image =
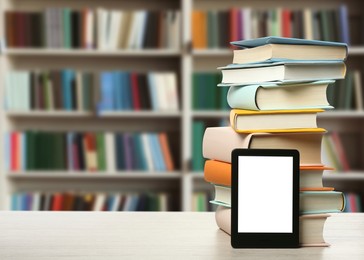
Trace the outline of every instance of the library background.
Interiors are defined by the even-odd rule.
[[[204,129],[209,126],[228,125],[229,108],[226,102],[226,89],[215,87],[221,77],[217,67],[231,62],[232,50],[228,43],[233,40],[255,38],[270,35],[345,42],[349,45],[347,77],[331,87],[330,103],[337,108],[319,116],[319,126],[327,129],[328,133],[323,141],[324,162],[337,169],[324,174],[324,184],[345,192],[347,199],[346,211],[362,211],[364,176],[364,121],[362,79],[364,55],[364,3],[359,0],[290,1],[286,0],[272,1],[260,0],[256,1],[180,0],[137,0],[133,1],[99,0],[2,0],[0,4],[0,79],[0,133],[0,168],[0,210],[93,210],[126,211],[144,210],[159,211],[202,211],[213,210],[208,202],[214,196],[211,187],[203,178],[202,138]]]

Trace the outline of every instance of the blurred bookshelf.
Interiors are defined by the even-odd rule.
[[[100,193],[117,194],[128,192],[141,194],[145,191],[151,191],[155,194],[166,193],[174,205],[162,209],[187,211],[194,210],[210,210],[202,200],[206,202],[213,191],[203,179],[202,168],[203,159],[196,154],[196,147],[201,147],[201,129],[210,126],[227,125],[229,115],[228,108],[221,101],[224,94],[215,91],[216,99],[207,101],[207,107],[195,106],[206,93],[217,86],[206,75],[219,74],[215,68],[231,63],[232,51],[228,46],[229,38],[220,47],[206,48],[194,48],[193,30],[197,25],[191,20],[194,10],[231,13],[232,8],[237,8],[275,15],[286,9],[290,11],[302,11],[310,8],[312,13],[323,10],[338,10],[343,4],[347,7],[350,41],[348,61],[348,70],[356,70],[363,74],[364,43],[361,29],[364,19],[363,4],[360,0],[334,1],[271,1],[261,0],[257,1],[179,0],[138,0],[134,1],[94,0],[61,1],[29,0],[3,0],[0,4],[0,20],[4,22],[0,29],[1,48],[0,78],[5,79],[9,72],[18,71],[26,72],[37,71],[41,72],[62,70],[85,71],[93,73],[93,94],[90,109],[86,111],[75,109],[55,109],[51,106],[46,109],[30,105],[27,109],[1,109],[1,143],[4,148],[6,140],[3,136],[12,131],[87,132],[165,132],[171,145],[171,154],[175,161],[175,169],[171,171],[129,170],[104,171],[52,170],[27,170],[23,169],[11,171],[4,166],[10,151],[0,151],[0,209],[11,209],[12,195],[17,194],[24,200],[30,200],[34,192],[50,194],[96,194]],[[176,80],[177,109],[146,109],[136,110],[134,106],[127,109],[100,110],[101,74],[115,71],[142,74],[165,72],[173,73]],[[323,113],[319,118],[320,126],[339,133],[350,164],[350,171],[340,171],[325,175],[325,181],[343,191],[350,192],[353,181],[362,188],[364,181],[364,163],[359,156],[363,154],[364,113],[362,108],[358,109],[354,106],[349,109],[340,109]],[[15,36],[15,40],[9,41],[6,36],[19,25],[12,23],[13,28],[9,30],[9,15],[18,19],[20,12],[20,20],[29,19],[24,13],[40,14],[57,26],[48,16],[56,11],[73,12],[76,19],[84,19],[86,26],[92,24],[94,34],[87,29],[85,35],[74,47],[69,42],[66,48],[58,43],[63,40],[58,35],[47,38],[41,45],[30,38],[22,40],[22,36]],[[129,16],[132,11],[140,19],[147,19],[144,9],[154,13],[163,13],[160,17],[166,21],[174,21],[177,12],[178,22],[172,23],[174,27],[166,29],[162,43],[149,42],[131,41],[125,45],[125,40],[112,36],[109,43],[99,42],[98,32],[104,30],[105,25],[101,29],[87,19],[96,21],[97,15],[104,17],[106,12],[114,22]],[[200,97],[194,101],[196,93],[193,77],[197,74],[204,75],[199,80],[210,82],[204,87],[204,93],[199,93]],[[6,107],[6,84],[3,79],[1,86],[1,107]],[[143,30],[133,25],[139,36],[128,36],[140,40]],[[122,16],[111,14],[111,10],[123,11]],[[121,210],[122,207],[110,206],[110,210]],[[26,32],[26,27],[20,25],[21,31]],[[21,41],[32,41],[28,46]],[[150,38],[150,33],[146,32],[145,37]],[[200,201],[200,207],[196,206],[196,201]],[[15,209],[26,209],[22,206]]]

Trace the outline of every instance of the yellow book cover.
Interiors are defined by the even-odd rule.
[[[232,128],[239,133],[256,133],[260,132],[275,133],[306,132],[325,132],[325,129],[317,127],[317,114],[325,111],[321,109],[290,110],[280,110],[260,111],[233,109],[230,113],[230,123]]]

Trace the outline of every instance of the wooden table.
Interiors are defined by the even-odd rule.
[[[0,212],[0,259],[35,259],[39,260],[52,259],[170,259],[262,259],[266,260],[277,259],[331,259],[344,259],[348,260],[359,259],[364,260],[364,214],[334,214],[328,220],[325,227],[325,238],[332,246],[327,248],[269,249],[233,249],[230,245],[230,237],[216,227],[213,213],[169,212],[164,213],[124,212]]]

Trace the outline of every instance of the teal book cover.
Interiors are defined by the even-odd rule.
[[[274,36],[267,36],[269,37],[265,37],[254,39],[245,40],[239,41],[234,41],[230,43],[233,45],[242,48],[251,48],[268,44],[284,44],[305,45],[310,45],[331,46],[342,46],[347,47],[346,43],[327,41],[314,40],[310,40],[295,38],[289,38]]]

